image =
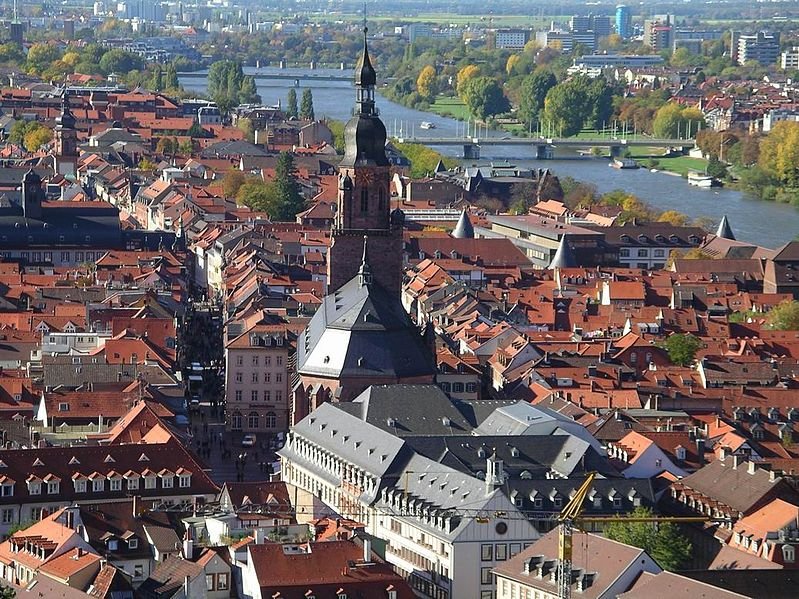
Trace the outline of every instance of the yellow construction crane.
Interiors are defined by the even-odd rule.
[[[592,471],[558,516],[559,536],[558,564],[557,575],[558,595],[559,599],[571,599],[571,583],[573,544],[573,534],[575,526],[581,522],[593,523],[602,522],[608,523],[619,522],[631,523],[640,522],[702,523],[710,521],[725,521],[725,519],[699,516],[695,517],[674,517],[664,516],[642,517],[607,516],[582,516],[583,504],[592,487],[596,474]]]

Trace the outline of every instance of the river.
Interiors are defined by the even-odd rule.
[[[481,161],[464,161],[464,164],[487,164],[492,161],[507,160],[518,166],[548,168],[560,177],[569,176],[581,181],[593,183],[602,193],[619,189],[635,194],[654,208],[661,210],[674,209],[692,218],[707,217],[718,221],[725,213],[738,240],[774,248],[794,238],[799,232],[799,210],[789,205],[761,201],[731,189],[702,189],[689,186],[685,179],[661,172],[651,173],[647,169],[619,170],[610,168],[603,158],[536,160],[533,147],[496,145],[481,147]],[[378,108],[390,135],[398,133],[437,136],[463,136],[467,126],[473,134],[472,127],[454,119],[414,110],[392,102],[383,97],[378,97]],[[304,87],[310,87],[313,94],[315,114],[318,118],[324,116],[339,120],[349,119],[354,103],[353,85],[346,81],[301,81],[296,91],[299,98]],[[256,81],[258,92],[265,104],[285,103],[288,90],[296,85],[292,79],[267,79],[258,77]],[[271,73],[302,75],[308,71],[270,69],[244,68],[247,74],[267,76]],[[205,78],[181,78],[181,83],[187,90],[206,92]],[[458,157],[463,149],[459,147],[440,147],[442,153]],[[418,127],[424,121],[434,124],[436,128],[427,132]],[[341,75],[342,71],[318,69],[313,73]],[[505,135],[504,132],[489,131],[488,135]]]

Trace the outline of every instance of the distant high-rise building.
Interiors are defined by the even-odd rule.
[[[594,15],[592,18],[592,27],[596,35],[597,39],[609,36],[613,32],[612,23],[612,19],[610,16],[598,15]]]
[[[11,42],[20,47],[23,45],[24,33],[24,24],[14,20],[9,25],[9,38]]]
[[[644,44],[650,47],[655,52],[660,52],[664,50],[671,50],[673,45],[675,19],[673,15],[661,15],[644,21]]]
[[[522,49],[529,40],[530,35],[530,31],[525,29],[498,29],[495,33],[495,48],[502,49]]]
[[[755,61],[762,65],[770,65],[775,63],[780,55],[780,50],[779,33],[773,34],[761,31],[756,34],[750,35],[740,35],[737,40],[737,52],[736,57],[738,65],[743,65],[750,61]]]
[[[630,38],[632,35],[632,13],[630,7],[624,5],[620,5],[616,7],[615,19],[616,21],[616,32],[624,39]]]

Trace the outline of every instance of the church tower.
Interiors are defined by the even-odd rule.
[[[76,120],[70,109],[68,97],[65,88],[62,98],[62,107],[60,115],[56,119],[56,126],[54,130],[54,149],[55,171],[63,175],[74,175],[76,171],[78,152],[77,141]]]
[[[331,245],[328,256],[328,293],[332,293],[357,275],[365,238],[367,238],[368,256],[375,282],[391,294],[399,296],[402,277],[402,232],[404,216],[401,210],[390,211],[390,163],[385,153],[386,129],[379,117],[375,104],[376,75],[369,56],[366,37],[367,29],[364,27],[364,47],[355,74],[356,96],[355,111],[345,128],[345,154],[339,166],[339,179],[337,208],[333,224]]]

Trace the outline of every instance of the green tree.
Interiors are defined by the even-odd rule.
[[[799,302],[792,300],[785,300],[770,310],[766,316],[766,326],[771,329],[778,330],[799,330]]]
[[[464,101],[470,111],[476,118],[484,120],[489,117],[506,112],[510,109],[510,105],[499,84],[493,78],[480,76],[471,79],[464,85]]]
[[[273,204],[268,211],[272,219],[278,221],[293,221],[298,213],[305,209],[305,200],[301,194],[296,174],[293,157],[289,152],[281,152],[278,157],[275,169],[275,178],[271,183],[274,188],[274,194]]]
[[[298,112],[297,95],[295,89],[291,88],[288,92],[287,98],[286,111],[286,116],[289,118],[298,118]]]
[[[38,126],[27,131],[24,136],[23,142],[24,148],[30,152],[35,152],[43,146],[52,141],[52,131],[46,127]]]
[[[4,586],[0,585],[0,599],[16,599],[16,591],[12,587]]]
[[[682,534],[674,523],[666,522],[622,522],[609,523],[604,530],[605,536],[616,541],[643,549],[665,570],[675,570],[687,562],[691,555],[691,545],[687,538]],[[638,506],[630,516],[634,518],[648,518],[653,517],[652,510]]]
[[[303,92],[300,105],[299,116],[301,119],[313,121],[315,118],[312,92],[310,88],[305,88]]]
[[[237,197],[240,187],[246,183],[246,177],[243,172],[235,169],[231,169],[225,173],[221,181],[223,193],[226,198],[230,198]]]
[[[465,103],[464,94],[466,84],[472,79],[480,75],[480,69],[478,66],[470,64],[460,69],[456,75],[456,92]]]
[[[584,86],[576,82],[576,78],[554,86],[549,90],[545,99],[544,108],[541,119],[551,134],[557,136],[569,137],[575,135],[581,131],[589,110],[587,106],[587,95]]]
[[[138,56],[120,49],[113,49],[106,52],[99,61],[99,65],[103,72],[107,74],[114,73],[126,73],[135,70],[142,70],[144,66],[143,60]]]
[[[685,108],[678,104],[674,103],[668,103],[658,109],[653,122],[653,131],[655,136],[667,139],[686,138],[696,134],[705,125],[703,116],[700,110],[692,108]]]
[[[156,153],[163,155],[171,155],[175,154],[177,149],[175,141],[171,138],[167,137],[161,137],[156,146]]]
[[[437,93],[437,78],[435,68],[430,65],[426,65],[419,74],[417,78],[416,85],[417,91],[421,97],[427,101],[432,101]]]
[[[209,69],[208,78],[208,93],[223,113],[229,112],[231,108],[244,103],[260,102],[253,78],[244,75],[242,66],[240,62],[231,60],[221,60],[213,63]]]
[[[171,90],[177,90],[181,88],[178,78],[177,72],[177,68],[174,62],[167,65],[164,77],[164,89]]]
[[[152,75],[150,85],[149,84],[150,89],[157,91],[162,91],[164,88],[164,74],[162,68],[160,64],[156,63],[152,69]]]
[[[274,187],[259,180],[254,179],[246,182],[240,186],[236,194],[237,203],[247,206],[253,210],[261,212],[269,212],[270,207],[274,205],[275,201],[275,191]]]
[[[40,73],[60,58],[62,54],[61,50],[56,46],[45,43],[36,43],[29,48],[26,61],[26,72],[34,74]]]
[[[338,154],[344,154],[345,148],[345,144],[344,129],[345,125],[343,122],[335,120],[329,120],[325,121],[333,136],[333,144]]]
[[[557,83],[554,73],[545,69],[540,69],[535,72],[524,79],[521,85],[518,114],[520,119],[529,126],[536,122],[543,107],[547,94]]]
[[[664,346],[672,363],[679,366],[687,366],[692,363],[698,350],[702,347],[702,343],[700,339],[692,334],[674,333],[669,336],[664,343]]]

